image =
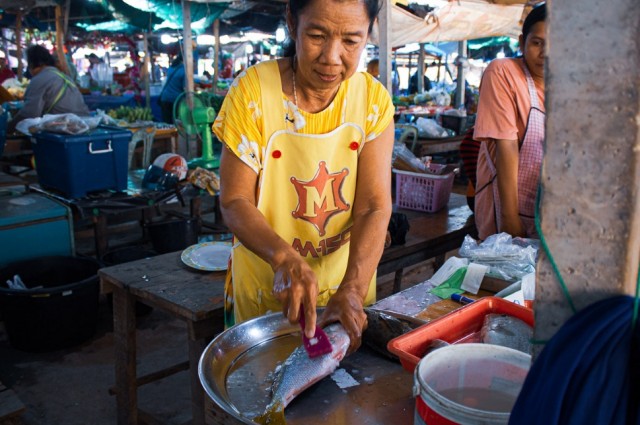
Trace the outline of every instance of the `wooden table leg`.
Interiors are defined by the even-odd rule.
[[[396,270],[394,277],[394,281],[393,286],[392,293],[396,293],[400,291],[401,289],[403,274],[403,268]]]
[[[222,322],[222,318],[216,318],[195,322],[188,322],[189,340],[189,352],[190,374],[192,413],[192,419],[191,424],[196,425],[205,425],[205,393],[199,377],[198,370],[199,361],[202,354],[207,345],[214,337],[219,332],[223,329]]]
[[[95,243],[96,251],[96,256],[99,260],[106,253],[108,249],[107,228],[107,220],[106,215],[102,214],[97,215],[93,216],[94,230]]]
[[[438,271],[441,268],[445,261],[445,258],[446,254],[442,254],[442,255],[435,256],[434,259],[433,267],[434,273]]]
[[[114,287],[113,292],[114,341],[115,349],[115,376],[117,392],[116,396],[117,406],[117,425],[137,425],[138,421],[136,375],[137,377],[136,358],[136,329],[135,300],[126,289]]]

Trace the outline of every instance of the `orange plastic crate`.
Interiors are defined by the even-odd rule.
[[[509,315],[518,318],[533,327],[534,321],[533,311],[517,304],[497,297],[485,297],[464,306],[433,321],[423,325],[403,335],[389,341],[387,349],[398,356],[404,369],[412,373],[420,360],[425,354],[431,342],[438,339],[451,344],[470,342],[478,342],[479,334],[482,328],[485,316],[492,313]]]

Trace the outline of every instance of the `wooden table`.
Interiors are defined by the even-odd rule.
[[[204,423],[204,394],[198,376],[198,360],[206,345],[223,327],[223,292],[225,272],[201,272],[187,267],[180,259],[181,252],[176,252],[101,269],[98,272],[104,292],[113,292],[114,316],[116,387],[118,424],[137,424],[139,416],[148,415],[137,408],[137,387],[188,368],[191,375],[192,408],[194,425]],[[398,210],[408,215],[411,226],[404,245],[390,247],[385,250],[378,269],[378,275],[395,272],[394,291],[400,290],[403,268],[434,257],[444,261],[444,256],[448,251],[459,248],[466,234],[475,232],[472,215],[462,195],[452,194],[448,206],[436,213],[425,213],[407,210]],[[189,362],[142,377],[136,377],[136,325],[135,304],[138,300],[186,322],[188,328]]]
[[[429,138],[418,138],[413,151],[417,157],[421,157],[429,155],[440,154],[450,152],[458,152],[462,141],[465,135],[457,135],[451,137],[431,139]]]
[[[393,289],[394,293],[400,290],[404,268],[432,258],[436,259],[434,269],[436,270],[443,264],[445,253],[460,247],[466,235],[476,236],[476,229],[473,214],[467,205],[465,196],[452,193],[448,205],[440,211],[433,213],[429,213],[396,208],[395,211],[404,213],[408,216],[410,225],[405,244],[392,246],[384,250],[382,257],[377,270],[379,275],[395,272]]]
[[[149,414],[138,410],[137,403],[137,387],[188,368],[191,378],[191,388],[193,424],[205,424],[205,395],[198,376],[198,361],[207,343],[211,341],[215,335],[223,330],[223,293],[225,272],[201,272],[189,268],[181,262],[179,251],[150,258],[101,269],[98,273],[104,290],[113,292],[113,315],[114,319],[116,392],[118,424],[138,425],[138,418],[149,418]],[[189,357],[188,362],[141,377],[137,377],[136,337],[136,321],[135,306],[137,300],[165,312],[186,322],[188,333]]]

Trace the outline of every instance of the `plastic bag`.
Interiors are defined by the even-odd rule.
[[[468,259],[472,262],[489,266],[488,276],[510,281],[518,280],[528,273],[535,272],[535,266],[540,242],[536,239],[514,238],[507,233],[500,233],[489,236],[480,244],[467,234],[459,251],[460,256]]]
[[[395,142],[394,145],[392,155],[392,166],[396,169],[406,171],[428,173],[430,173],[429,164],[416,157],[410,149],[403,143]]]
[[[416,124],[418,128],[419,136],[429,138],[442,138],[450,136],[446,129],[439,125],[436,120],[428,118],[420,117],[416,120]]]
[[[84,133],[98,126],[101,119],[94,117],[82,117],[69,113],[67,114],[58,114],[54,115],[48,114],[42,117],[25,119],[19,122],[16,126],[17,130],[27,135],[31,135],[41,131],[45,131],[57,133],[76,135]]]

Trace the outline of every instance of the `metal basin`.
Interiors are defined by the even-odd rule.
[[[252,418],[261,413],[270,400],[269,387],[277,364],[285,360],[295,348],[301,344],[300,327],[290,325],[280,312],[256,318],[237,325],[221,333],[208,345],[200,359],[199,368],[200,380],[206,392],[222,410],[242,423],[253,424]],[[341,365],[360,385],[342,389],[328,376],[295,398],[285,410],[288,425],[316,423],[349,423],[368,424],[413,423],[414,399],[412,394],[413,376],[405,371],[400,364],[382,357],[365,347],[344,359]]]

